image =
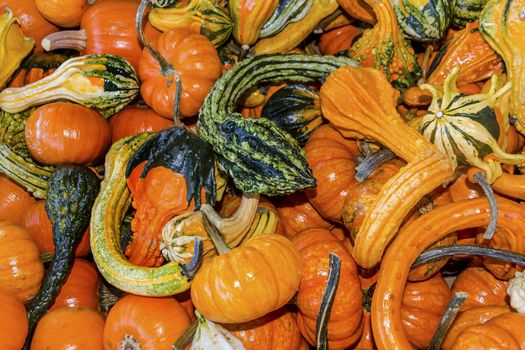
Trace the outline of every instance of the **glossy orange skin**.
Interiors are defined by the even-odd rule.
[[[205,36],[185,29],[175,29],[161,34],[156,43],[151,43],[159,52],[174,68],[178,73],[182,84],[180,110],[180,118],[186,118],[197,114],[206,96],[215,82],[222,75],[222,64],[214,46]],[[146,48],[140,58],[138,74],[142,82],[141,89],[141,94],[146,104],[159,114],[172,119],[176,86],[173,73],[168,76],[164,75],[158,62]]]
[[[76,349],[103,350],[103,340],[104,320],[103,316],[96,311],[91,309],[68,307],[62,307],[44,315],[37,324],[31,344],[31,350],[55,350]]]
[[[236,337],[241,341],[247,350],[297,350],[301,348],[303,339],[298,327],[296,319],[296,315],[285,308],[281,308],[253,321],[244,323],[225,325],[226,329],[230,331]]]
[[[23,346],[28,330],[28,322],[24,305],[15,295],[5,290],[0,289],[0,305],[3,305],[0,309],[0,336],[2,340],[2,349],[7,350],[20,350]]]
[[[83,13],[87,10],[88,6],[87,0],[36,0],[36,5],[41,14],[48,20],[59,27],[68,28],[76,27],[80,24]]]
[[[329,125],[323,125],[314,131],[304,147],[307,161],[312,169],[313,175],[317,183],[316,187],[304,190],[310,202],[323,218],[337,222],[342,222],[341,217],[345,200],[351,188],[355,185],[356,181],[354,177],[355,171],[355,150],[353,145]]]
[[[1,221],[0,224],[0,287],[13,294],[20,300],[25,303],[31,300],[38,291],[42,282],[44,274],[44,266],[40,259],[38,248],[31,235],[25,228],[13,224],[9,222]]]
[[[352,24],[350,24],[337,28],[336,28],[322,34],[320,38],[319,46],[320,50],[323,55],[333,55],[339,52],[348,50],[350,47],[354,38],[363,32],[363,29],[357,27]]]
[[[26,211],[24,219],[23,225],[32,235],[39,249],[40,253],[54,253],[55,248],[54,247],[52,225],[45,209],[46,200],[38,200],[31,205]],[[90,244],[89,225],[83,235],[80,242],[75,248],[74,253],[76,257],[85,257],[91,253]]]
[[[10,221],[16,224],[23,224],[24,220],[25,211],[35,203],[35,199],[27,192],[22,188],[6,177],[0,174],[0,221]]]
[[[72,268],[65,282],[56,298],[54,303],[49,310],[54,310],[63,307],[77,307],[98,310],[98,283],[100,279],[96,266],[84,259],[76,258],[73,262]]]
[[[454,281],[452,288],[452,292],[466,291],[469,296],[465,301],[460,310],[463,311],[476,306],[487,305],[506,305],[508,282],[496,279],[489,271],[482,267],[470,267],[461,272]]]
[[[374,23],[376,21],[374,12],[370,6],[366,1],[360,0],[338,0],[339,5],[349,14],[353,17],[367,23]]]
[[[327,230],[315,228],[302,231],[293,238],[293,242],[301,254],[301,262],[302,276],[296,303],[298,307],[298,324],[302,334],[311,345],[316,345],[315,331],[317,318],[321,302],[326,286],[329,270],[329,254],[333,251],[341,260],[340,279],[331,312],[328,328],[328,341],[330,350],[345,349],[355,343],[360,339],[363,327],[362,320],[362,292],[357,270],[357,266],[350,253],[340,241]]]
[[[448,190],[451,196],[452,202],[458,202],[467,199],[479,198],[483,192],[480,186],[474,183],[470,182],[465,174],[461,174],[448,188]]]
[[[43,52],[43,48],[41,46],[41,42],[44,37],[59,30],[60,29],[45,19],[38,10],[35,0],[0,0],[0,12],[4,14],[4,8],[7,7],[12,10],[14,14],[18,19],[23,33],[28,36],[32,37],[35,41],[35,47],[34,52]]]
[[[54,102],[42,106],[33,111],[27,121],[25,131],[25,140],[32,157],[42,164],[54,165],[61,164],[73,164],[90,165],[95,164],[103,158],[110,145],[111,136],[109,124],[99,113],[91,109],[74,103]]]
[[[228,253],[220,255],[201,267],[192,283],[191,290],[191,297],[196,309],[200,311],[202,315],[213,321],[221,323],[236,323],[252,321],[285,305],[298,290],[301,276],[300,256],[293,244],[285,236],[274,234],[256,236],[249,240],[241,246],[231,249]]]
[[[402,310],[401,315],[405,332],[410,342],[417,348],[427,348],[447,306],[452,296],[452,294],[446,282],[439,273],[424,281],[407,283],[404,290]]]
[[[112,350],[127,349],[121,345],[126,344],[126,338],[132,337],[141,347],[141,349],[170,349],[171,347],[191,323],[189,316],[181,305],[173,297],[162,297],[156,298],[139,296],[130,294],[125,296],[115,304],[107,315],[106,322],[104,329],[104,350]]]
[[[151,131],[159,131],[174,125],[173,120],[162,117],[149,108],[137,106],[128,106],[110,118],[109,121],[111,129],[111,133],[112,143],[113,143],[124,137],[131,136],[144,132]]]

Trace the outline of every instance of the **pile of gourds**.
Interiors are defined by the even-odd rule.
[[[521,0],[55,0],[0,0],[0,335],[3,349],[275,349],[525,349],[525,206],[525,33],[525,1]]]

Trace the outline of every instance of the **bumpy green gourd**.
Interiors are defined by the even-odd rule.
[[[473,22],[479,19],[481,13],[488,0],[454,0],[452,8],[452,13],[451,24],[455,27],[463,28],[467,24],[465,23]]]
[[[406,36],[417,41],[435,41],[440,39],[444,36],[445,32],[449,25],[452,11],[452,5],[450,0],[425,0],[421,1],[407,0],[393,0],[392,4],[399,24]]]

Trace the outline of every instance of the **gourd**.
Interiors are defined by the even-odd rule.
[[[10,221],[16,224],[23,224],[25,211],[34,204],[35,200],[31,195],[22,188],[4,176],[0,174],[0,221]]]
[[[346,55],[346,51],[350,48],[354,40],[359,37],[363,33],[363,29],[359,27],[352,24],[349,24],[344,26],[337,28],[331,30],[323,33],[320,38],[319,45],[320,52],[324,55],[335,55],[342,54]]]
[[[376,21],[375,13],[371,6],[364,0],[338,0],[339,4],[345,12],[351,15],[351,17],[355,18],[366,23],[374,24]]]
[[[408,163],[404,167],[381,187],[381,191],[366,214],[355,240],[353,255],[357,263],[364,268],[371,268],[379,262],[387,244],[392,240],[406,215],[422,197],[452,177],[453,171],[451,162],[438,149],[415,130],[406,124],[397,113],[395,106],[398,94],[397,90],[393,89],[380,71],[370,68],[343,67],[331,74],[321,88],[321,106],[324,117],[345,136],[378,141]],[[340,109],[339,105],[353,105],[352,109]],[[389,134],[384,133],[388,128]]]
[[[8,85],[10,87],[21,87],[41,79],[51,74],[63,63],[69,58],[65,55],[54,53],[37,53],[24,60],[19,68],[12,78]]]
[[[507,290],[507,294],[509,295],[510,300],[510,304],[518,313],[525,314],[524,300],[525,300],[524,284],[525,280],[525,273],[521,272],[516,272],[514,277],[509,281],[509,286]]]
[[[0,302],[2,305],[2,310],[0,313],[0,335],[4,339],[2,345],[5,350],[19,350],[23,345],[27,334],[28,324],[24,304],[13,294],[4,290],[0,289]]]
[[[53,238],[55,246],[55,253],[49,269],[37,294],[28,308],[29,331],[24,348],[28,349],[37,322],[53,303],[71,268],[74,255],[74,248],[79,242],[89,222],[89,215],[99,189],[99,181],[94,172],[87,168],[79,166],[68,165],[58,167],[53,173],[49,181],[49,190],[47,196],[46,210],[53,226]]]
[[[263,25],[259,34],[259,38],[264,38],[274,36],[289,24],[300,21],[308,14],[314,3],[314,0],[280,0],[273,13]]]
[[[29,232],[22,227],[18,226],[6,221],[0,221],[0,288],[12,294],[22,302],[27,303],[32,300],[37,293],[42,283],[44,272],[44,267],[41,261],[37,246]]]
[[[0,63],[2,67],[0,71],[0,88],[3,88],[7,81],[19,66],[22,61],[34,47],[34,41],[32,38],[24,36],[20,28],[15,23],[17,20],[12,11],[8,9],[4,14],[0,16]]]
[[[94,110],[77,104],[64,102],[55,102],[46,104],[35,109],[27,120],[25,128],[25,139],[29,152],[33,158],[41,164],[48,165],[68,164],[89,165],[97,164],[102,159],[110,145],[110,129],[109,124],[103,116]]]
[[[183,7],[159,8],[152,9],[148,15],[149,23],[159,30],[165,32],[177,28],[184,28],[203,35],[209,39],[216,47],[220,46],[226,42],[229,38],[233,28],[232,21],[228,12],[221,6],[217,2],[209,0],[192,0],[187,6]]]
[[[40,13],[48,20],[59,27],[68,28],[75,27],[79,25],[81,21],[82,15],[88,8],[88,5],[92,5],[96,0],[77,0],[73,1],[69,0],[36,0],[35,3]]]
[[[154,131],[159,131],[175,125],[174,122],[157,114],[153,110],[142,104],[128,106],[110,118],[109,122],[111,127],[112,143],[116,142],[122,138],[135,135],[143,132]]]
[[[197,311],[196,313],[197,317],[197,329],[189,350],[209,349],[212,350],[245,350],[243,343],[227,330],[224,327],[209,320],[204,317]]]
[[[125,60],[117,56],[106,54],[98,54],[71,58],[61,64],[57,70],[45,78],[19,88],[7,88],[0,92],[0,108],[9,113],[18,113],[31,107],[59,100],[68,100],[96,110],[107,118],[122,109],[138,95],[138,79],[131,65]]]
[[[104,349],[123,349],[130,348],[153,349],[168,349],[178,338],[191,323],[190,318],[184,309],[176,299],[172,297],[155,298],[133,295],[130,294],[125,296],[121,299],[112,307],[107,316],[104,329],[104,340],[103,338]]]
[[[233,23],[233,36],[238,43],[249,46],[253,44],[257,41],[261,29],[265,22],[267,21],[278,6],[278,0],[233,0],[228,2],[228,7]]]
[[[452,12],[451,25],[455,27],[462,28],[466,26],[469,22],[473,22],[479,19],[481,14],[484,7],[488,2],[488,0],[456,0],[455,4],[452,8]]]
[[[63,307],[50,312],[43,316],[37,326],[31,345],[31,350],[43,350],[53,348],[63,349],[68,348],[103,350],[103,343],[104,317],[95,310],[84,308],[77,308]]]
[[[440,40],[444,35],[449,25],[453,9],[455,4],[445,0],[412,1],[408,0],[395,0],[392,4],[395,13],[399,24],[407,37],[414,40],[423,42]]]
[[[239,98],[252,87],[263,82],[289,81],[306,83],[325,78],[331,72],[342,65],[356,65],[354,61],[347,58],[337,57],[320,57],[297,54],[289,55],[274,55],[256,56],[242,60],[220,78],[207,96],[199,113],[198,127],[200,136],[209,143],[218,157],[218,162],[233,179],[235,186],[244,192],[272,195],[282,195],[313,186],[315,183],[299,145],[289,134],[282,131],[271,121],[267,119],[242,118],[239,114],[234,113],[235,105]]]

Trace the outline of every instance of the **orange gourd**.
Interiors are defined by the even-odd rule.
[[[350,24],[337,28],[336,28],[322,34],[320,38],[319,47],[320,50],[323,55],[334,55],[340,52],[344,52],[345,54],[352,44],[353,40],[363,32],[363,29],[356,26],[352,24]]]
[[[0,305],[3,305],[0,309],[0,336],[2,340],[2,349],[7,350],[20,350],[24,344],[28,331],[28,323],[24,304],[14,295],[6,290],[0,289]]]
[[[323,294],[327,284],[329,265],[329,254],[333,251],[341,260],[340,277],[328,325],[328,342],[330,350],[345,349],[358,341],[362,333],[362,297],[361,284],[358,276],[357,267],[350,253],[340,241],[327,230],[316,228],[312,228],[300,232],[292,240],[301,255],[301,265],[302,273],[301,282],[297,295],[296,302],[298,309],[298,324],[302,334],[311,345],[316,344],[316,323]]]
[[[63,307],[50,312],[43,316],[38,323],[35,330],[31,344],[30,350],[52,350],[75,349],[103,350],[103,340],[104,320],[103,316],[96,311],[91,309],[67,307]]]
[[[80,25],[82,14],[87,10],[89,2],[93,4],[94,0],[36,0],[36,5],[40,13],[50,22],[60,27],[67,28],[71,28]]]
[[[34,110],[26,122],[25,135],[25,140],[32,157],[42,164],[52,165],[65,164],[74,164],[89,165],[96,164],[102,159],[110,145],[111,136],[108,122],[97,112],[89,108],[76,104],[64,102],[56,102],[46,104]]]
[[[0,175],[0,221],[10,221],[16,224],[23,224],[25,211],[35,203],[35,199],[21,187],[16,184],[3,175]]]
[[[132,106],[128,106],[110,118],[109,122],[111,129],[111,133],[112,143],[113,143],[122,138],[148,131],[159,131],[174,125],[174,121],[162,117],[149,108],[139,105]]]
[[[40,288],[44,274],[44,266],[40,259],[38,248],[31,235],[27,230],[22,227],[13,224],[9,222],[1,221],[0,224],[0,287],[15,295],[20,300],[25,303],[29,302],[36,294]]]
[[[360,0],[338,0],[339,5],[349,14],[354,18],[364,22],[372,24],[376,22],[375,14],[372,8],[366,1]]]
[[[104,331],[104,350],[133,349],[169,349],[190,324],[190,318],[182,306],[173,297],[161,297],[157,298],[138,296],[129,294],[120,299],[112,308],[107,316]]]
[[[54,246],[52,226],[45,208],[46,202],[45,200],[38,200],[28,207],[25,213],[23,225],[32,235],[36,243],[41,254],[48,253],[54,253]],[[90,246],[89,226],[84,233],[79,244],[77,246],[74,251],[75,257],[84,257],[89,255],[91,251]]]

